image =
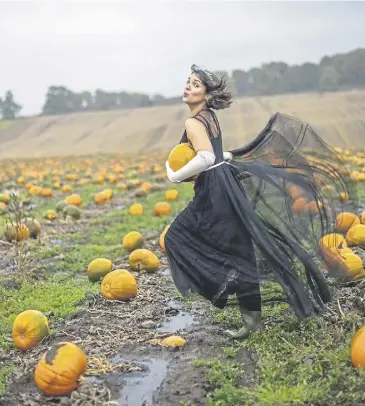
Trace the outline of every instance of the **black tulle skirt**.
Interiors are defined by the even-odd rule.
[[[200,174],[195,183],[193,200],[173,221],[165,236],[166,253],[172,276],[178,290],[184,295],[195,291],[213,303],[218,308],[226,307],[229,295],[235,294],[253,310],[259,307],[260,296],[258,288],[260,281],[271,278],[280,284],[295,314],[302,319],[323,308],[323,304],[331,300],[331,292],[323,272],[324,264],[330,270],[334,263],[329,263],[319,246],[319,241],[322,236],[335,231],[335,221],[337,213],[343,210],[357,210],[358,201],[355,182],[351,178],[349,170],[335,150],[326,144],[309,125],[295,118],[276,113],[271,119],[263,131],[248,145],[232,151],[233,160]]]

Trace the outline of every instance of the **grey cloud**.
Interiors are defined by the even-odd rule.
[[[365,45],[365,3],[359,2],[236,2],[220,1],[120,2],[48,2],[0,2],[0,38],[7,38],[0,42],[0,96],[8,88],[13,89],[17,100],[24,105],[23,114],[40,112],[48,85],[63,84],[76,91],[88,89],[122,90],[164,94],[168,96],[180,94],[191,63],[203,64],[212,69],[246,69],[273,60],[282,60],[290,63],[317,62],[322,55],[343,52]]]

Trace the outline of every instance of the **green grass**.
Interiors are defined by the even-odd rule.
[[[142,233],[149,230],[162,229],[164,225],[170,223],[173,217],[185,206],[187,201],[193,194],[191,184],[176,185],[180,195],[179,201],[171,202],[172,210],[171,215],[160,217],[153,216],[153,209],[156,202],[164,200],[164,192],[155,192],[144,198],[136,198],[135,201],[143,204],[145,210],[143,216],[131,216],[128,212],[128,207],[121,209],[106,209],[105,213],[99,214],[88,223],[86,229],[72,234],[61,233],[53,238],[60,240],[60,245],[40,246],[37,250],[33,247],[34,243],[30,240],[29,245],[31,253],[41,260],[50,259],[62,253],[64,259],[44,264],[40,261],[39,267],[45,269],[45,277],[43,281],[33,283],[25,282],[21,284],[19,290],[0,287],[0,351],[15,347],[11,339],[11,327],[16,316],[24,310],[35,309],[45,313],[53,312],[55,320],[60,320],[80,308],[78,305],[88,291],[99,292],[99,284],[91,284],[86,277],[87,265],[94,259],[98,257],[106,257],[114,262],[127,254],[120,243],[127,232],[136,230]],[[54,208],[57,201],[61,200],[58,195],[49,200],[45,200],[39,197],[33,198],[39,205],[31,212],[37,218],[41,220],[45,211]],[[106,188],[99,185],[90,185],[80,193],[86,205],[90,203],[95,192]],[[4,393],[6,376],[12,371],[11,365],[0,369],[0,395]],[[79,279],[74,279],[75,275],[84,275]]]

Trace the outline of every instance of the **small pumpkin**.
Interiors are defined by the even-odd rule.
[[[143,205],[139,203],[134,203],[136,204],[132,204],[129,209],[129,214],[133,216],[139,216],[143,214],[144,210]]]
[[[360,220],[358,216],[356,214],[349,212],[341,212],[343,213],[339,213],[336,217],[336,230],[341,233],[345,233],[353,226],[360,224]]]
[[[129,256],[129,264],[133,270],[137,270],[139,271],[144,270],[147,272],[156,272],[160,264],[158,257],[151,251],[147,249],[137,249],[132,252]]]
[[[97,258],[90,262],[90,263],[87,270],[88,278],[91,282],[96,282],[103,278],[110,272],[111,272],[113,264],[111,263],[113,262],[108,259],[104,258]]]
[[[30,237],[33,238],[37,238],[41,231],[41,226],[39,222],[35,219],[30,218],[26,219],[25,224],[28,228],[30,231]]]
[[[160,216],[169,215],[171,212],[171,207],[169,203],[167,202],[159,202],[155,204],[154,209],[154,213],[156,216]]]
[[[107,195],[103,192],[99,192],[94,196],[94,200],[95,204],[99,205],[103,205],[104,204],[109,200]]]
[[[122,247],[131,252],[132,251],[139,248],[143,245],[144,241],[143,235],[136,231],[132,231],[125,235],[122,242]]]
[[[55,210],[50,209],[49,211],[48,209],[44,215],[45,218],[52,221],[56,219],[57,218],[57,214]]]
[[[81,349],[73,343],[67,342],[60,342],[53,345],[49,350],[44,353],[35,369],[34,376],[35,382],[45,395],[52,396],[61,396],[69,394],[78,387],[80,377],[85,374],[87,367],[87,357]]]
[[[178,198],[178,191],[175,189],[170,189],[165,192],[165,196],[166,200],[172,201],[176,201]]]
[[[44,197],[49,198],[53,196],[53,192],[52,189],[48,188],[44,188],[46,189],[42,189],[40,194]]]
[[[82,203],[82,199],[80,195],[78,194],[72,194],[65,198],[65,203],[66,205],[70,205],[79,207]]]
[[[105,276],[102,282],[101,287],[101,294],[105,297],[110,300],[118,300],[125,301],[129,300],[137,295],[137,285],[136,281],[134,277],[129,271],[122,269],[118,269],[111,272]]]
[[[18,314],[13,323],[12,330],[12,336],[16,347],[23,351],[25,351],[34,347],[46,336],[49,335],[49,329],[48,320],[46,316],[41,312],[36,310],[27,310],[19,314]]]
[[[353,366],[359,368],[364,369],[365,367],[365,327],[361,327],[354,335],[351,342],[351,347],[350,351],[351,355],[351,359]]]

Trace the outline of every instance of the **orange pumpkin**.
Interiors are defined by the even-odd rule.
[[[102,192],[98,192],[94,197],[94,200],[95,204],[100,205],[101,205],[107,202],[109,199],[106,193]]]
[[[45,336],[49,335],[49,329],[48,320],[46,316],[39,311],[35,310],[26,310],[18,315],[15,319],[13,323],[12,330],[12,336],[16,347],[23,351],[25,351],[36,346]]]
[[[164,239],[167,231],[168,231],[168,230],[170,226],[171,225],[167,225],[163,230],[159,238],[159,244],[163,252],[166,252]]]
[[[118,300],[125,301],[129,300],[137,295],[137,285],[136,281],[134,277],[129,271],[122,269],[118,269],[111,272],[105,276],[102,282],[101,287],[101,294],[105,297],[110,300]]]
[[[352,339],[350,353],[351,351],[351,358],[353,366],[356,367],[364,369],[365,367],[365,327],[361,327],[355,334]]]
[[[171,211],[171,207],[169,203],[165,202],[159,202],[155,204],[154,209],[154,214],[157,216],[169,215]]]
[[[145,249],[137,249],[132,252],[129,256],[129,264],[133,270],[144,270],[147,272],[153,272],[157,271],[160,263],[158,258],[152,251]]]
[[[125,235],[122,242],[122,246],[127,250],[131,252],[132,251],[139,248],[143,245],[144,241],[143,237],[140,233],[135,231],[132,231]]]
[[[168,157],[168,161],[170,168],[174,171],[176,171],[180,169],[184,166],[192,159],[196,156],[196,154],[195,150],[191,147],[189,143],[181,143],[177,145],[176,145],[171,151]]]
[[[358,216],[356,214],[349,212],[341,212],[343,213],[339,213],[336,217],[336,230],[341,233],[346,233],[351,227],[355,225],[360,224],[360,220]]]
[[[348,245],[352,246],[354,245],[365,246],[365,225],[363,224],[357,224],[350,228],[346,234],[346,241]]]
[[[178,199],[178,191],[175,189],[170,189],[165,192],[165,196],[166,200],[174,201]]]
[[[79,207],[82,203],[82,199],[80,195],[78,194],[73,194],[67,197],[66,196],[65,203],[68,205],[76,206]]]
[[[138,216],[142,215],[144,211],[143,206],[143,205],[139,203],[134,203],[136,204],[131,205],[129,209],[129,214],[133,216]]]
[[[80,376],[85,374],[87,367],[87,357],[81,349],[73,343],[67,342],[61,342],[55,344],[46,352],[42,355],[41,359],[35,369],[34,378],[37,385],[45,395],[52,396],[57,396],[68,395],[78,386]]]

